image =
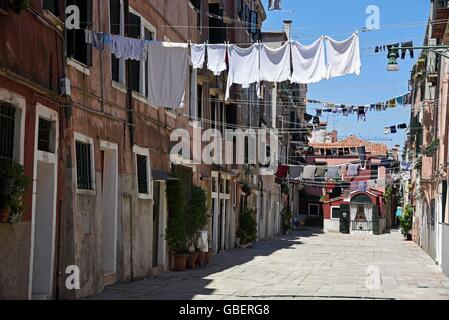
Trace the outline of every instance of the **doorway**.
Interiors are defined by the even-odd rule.
[[[54,237],[55,205],[55,164],[38,161],[36,173],[36,195],[34,215],[34,241],[33,264],[32,289],[32,295],[33,299],[48,299],[51,297],[53,273]]]
[[[58,136],[58,119],[57,112],[50,109],[38,103],[36,107],[35,138],[33,176],[33,197],[31,239],[30,268],[29,279],[29,288],[28,295],[30,299],[48,299],[52,298],[53,289],[54,271],[55,242],[57,190]]]
[[[103,232],[102,241],[103,263],[104,283],[105,286],[112,284],[116,281],[116,273],[117,229],[117,221],[118,173],[118,149],[116,144],[108,143],[110,142],[101,141],[102,171],[102,199],[103,203],[102,228]]]

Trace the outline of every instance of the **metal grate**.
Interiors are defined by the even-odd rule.
[[[141,194],[148,194],[148,175],[147,160],[147,156],[139,155],[137,155],[137,167],[138,187],[138,192]]]
[[[46,152],[53,152],[50,148],[50,141],[52,125],[52,122],[41,118],[39,119],[38,130],[38,150]]]
[[[14,142],[15,120],[15,112],[16,112],[15,108],[7,105],[0,105],[0,159],[5,161],[5,159],[9,160],[13,159],[14,155]]]
[[[91,145],[86,143],[78,142],[77,140],[76,145],[76,151],[77,173],[77,183],[78,189],[87,190],[93,190],[92,167],[91,149]]]

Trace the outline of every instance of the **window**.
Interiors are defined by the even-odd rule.
[[[8,160],[12,160],[14,157],[14,144],[15,122],[15,117],[16,109],[13,107],[5,104],[1,104],[0,107],[0,161]]]
[[[197,111],[198,103],[197,98],[198,100],[197,88],[198,90],[197,81],[197,70],[190,67],[190,105],[189,110],[190,116],[193,120],[197,120]]]
[[[125,28],[124,25],[124,7],[123,0],[110,0],[110,33],[114,35],[124,35]],[[118,59],[111,53],[111,58],[112,80],[121,84],[125,84],[125,59]]]
[[[92,47],[85,42],[85,34],[84,29],[92,29],[92,0],[67,0],[67,6],[74,5],[78,6],[80,10],[80,29],[71,29],[67,30],[67,56],[70,57],[87,66],[92,66]]]
[[[53,122],[42,118],[39,118],[38,129],[38,150],[46,152],[50,152],[54,153],[54,144],[55,136]]]
[[[137,61],[129,60],[130,80],[130,86],[132,90],[141,94],[148,97],[148,83],[149,79],[148,66],[148,61]],[[128,35],[129,37],[147,40],[156,40],[156,30],[154,26],[153,26],[138,14],[137,12],[130,8],[129,19],[130,29]]]
[[[60,13],[59,8],[59,0],[43,0],[43,9],[45,9],[53,13],[53,15],[57,16],[58,17]]]
[[[147,160],[147,156],[137,155],[137,167],[138,187],[138,192],[141,194],[148,194],[148,175]]]
[[[251,11],[250,20],[250,24],[249,29],[250,33],[255,34],[257,34],[258,30],[258,16],[256,11]]]
[[[217,127],[216,121],[218,121],[217,112],[217,97],[212,95],[211,98],[211,128],[214,129]]]
[[[143,148],[138,146],[134,146],[133,150],[136,155],[136,161],[137,189],[140,199],[152,199],[153,190],[152,186],[153,186],[151,179],[151,175],[150,156],[148,148]]]
[[[199,85],[198,83],[197,88],[197,115],[200,120],[202,119],[203,111],[203,93],[203,89],[202,85]]]
[[[309,204],[308,206],[309,216],[319,216],[320,211],[319,208],[319,204]]]
[[[201,32],[202,26],[202,15],[201,0],[190,0],[191,4],[192,2],[193,7],[196,12],[196,16],[197,22],[196,20],[197,25],[197,29],[200,33]]]
[[[137,92],[141,92],[140,88],[141,66],[140,61],[129,60],[128,63],[129,63],[130,81],[129,85],[132,90]],[[141,35],[141,20],[139,16],[130,12],[129,15],[129,28],[128,37],[140,39]]]
[[[447,189],[447,181],[443,181],[442,190],[442,223],[446,223],[446,219],[447,201],[448,194]]]
[[[340,219],[342,215],[341,214],[340,207],[331,207],[331,219]]]
[[[94,190],[93,171],[93,164],[92,166],[93,158],[93,144],[86,142],[76,141],[76,154],[77,176],[77,183],[78,189],[83,190]]]

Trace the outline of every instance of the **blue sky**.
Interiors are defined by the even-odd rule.
[[[374,46],[395,43],[406,41],[414,41],[414,45],[422,45],[426,28],[426,23],[429,17],[429,0],[329,0],[313,1],[283,0],[283,12],[267,11],[268,17],[264,24],[264,30],[269,31],[282,29],[282,20],[293,20],[292,33],[293,39],[308,45],[322,35],[328,35],[337,40],[343,40],[350,36],[352,32],[363,27],[368,16],[365,11],[369,5],[377,5],[380,10],[380,30],[361,33],[360,41],[362,65],[361,76],[349,75],[309,85],[308,98],[345,104],[366,104],[384,101],[408,92],[408,81],[410,77],[410,72],[417,59],[417,51],[413,60],[409,56],[404,60],[398,60],[400,67],[400,72],[386,72],[387,60],[386,53],[374,54]],[[368,113],[367,122],[358,122],[355,115],[344,117],[324,114],[322,120],[329,122],[329,130],[337,129],[340,136],[355,134],[365,138],[393,139],[390,141],[378,141],[392,146],[398,144],[403,145],[405,137],[403,132],[393,135],[384,135],[384,127],[409,122],[410,114],[410,108],[399,107],[388,111]],[[315,114],[314,107],[309,105],[309,113]]]

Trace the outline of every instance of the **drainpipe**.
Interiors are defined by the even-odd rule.
[[[129,130],[130,140],[131,160],[133,158],[133,154],[132,149],[135,143],[134,120],[134,115],[132,95],[131,80],[132,78],[130,64],[130,60],[126,60],[126,75],[127,99],[128,121],[128,126]],[[133,219],[132,214],[133,210],[131,207],[130,217],[130,280],[133,281],[134,280],[133,257]],[[125,30],[127,30],[125,35],[129,35],[131,26],[129,24],[129,0],[124,0],[124,16]],[[132,196],[131,199],[131,206],[132,208]]]
[[[104,113],[104,76],[103,55],[104,51],[99,51],[100,63],[100,85],[101,105],[101,112]],[[101,6],[100,1],[97,2],[98,18],[99,27],[98,29],[99,31],[102,27]]]

